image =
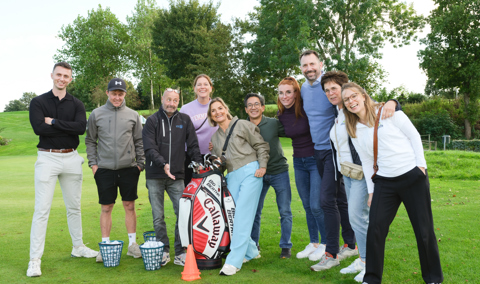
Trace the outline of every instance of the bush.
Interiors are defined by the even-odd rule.
[[[419,118],[411,119],[413,124],[414,124],[420,134],[430,134],[433,141],[438,141],[442,143],[442,135],[450,135],[452,139],[455,139],[461,137],[461,131],[458,126],[454,123],[449,114],[446,110],[435,110],[433,111],[426,111],[421,113]]]
[[[453,140],[451,144],[452,144],[452,148],[455,150],[462,150],[469,151],[480,152],[480,140],[476,140],[478,139],[474,140]]]

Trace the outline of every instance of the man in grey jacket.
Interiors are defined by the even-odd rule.
[[[126,84],[124,80],[115,77],[109,83],[106,93],[108,97],[106,104],[92,111],[87,123],[87,134],[85,140],[89,165],[92,169],[97,186],[101,211],[100,221],[102,236],[102,242],[108,242],[112,225],[111,215],[117,196],[117,188],[119,188],[125,212],[125,222],[128,234],[129,242],[127,255],[137,258],[142,256],[136,240],[136,224],[135,201],[137,197],[137,186],[140,173],[144,168],[145,160],[142,137],[142,124],[137,112],[127,107],[125,102],[126,90]],[[102,262],[102,256],[98,253],[97,262]]]

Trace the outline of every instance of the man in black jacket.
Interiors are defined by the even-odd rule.
[[[167,88],[162,97],[162,105],[159,110],[148,118],[142,132],[144,149],[146,158],[146,183],[149,193],[149,199],[152,207],[153,223],[157,240],[164,243],[164,252],[162,262],[162,266],[166,265],[170,260],[170,247],[164,219],[164,193],[167,192],[173,204],[174,211],[177,217],[175,228],[175,243],[174,241],[175,255],[174,264],[183,266],[185,261],[186,255],[184,250],[181,245],[178,230],[178,215],[179,199],[181,198],[184,188],[184,174],[185,145],[189,156],[198,163],[202,162],[201,155],[195,130],[192,122],[189,116],[177,111],[179,100],[179,91],[171,88]]]

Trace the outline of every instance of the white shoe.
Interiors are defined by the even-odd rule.
[[[174,260],[174,264],[178,265],[183,266],[185,265],[186,255],[186,253],[183,253],[177,256],[175,256]]]
[[[296,257],[299,259],[305,258],[307,257],[316,250],[316,247],[312,244],[314,243],[309,243],[305,248],[303,251],[297,253]]]
[[[340,270],[340,273],[345,274],[356,273],[361,271],[365,269],[365,263],[362,262],[360,258],[358,258],[347,267]]]
[[[26,275],[29,277],[37,277],[41,275],[41,260],[38,258],[34,258],[29,261],[28,268]]]
[[[253,258],[249,260],[248,261],[245,257],[243,260],[243,263],[246,263],[253,259],[259,259],[261,257],[260,252],[258,255]]]
[[[224,264],[224,265],[219,274],[219,275],[230,276],[236,274],[236,272],[240,271],[241,270],[229,264]]]
[[[311,266],[311,270],[314,271],[321,271],[329,269],[340,264],[340,263],[337,256],[337,258],[333,258],[330,253],[325,253],[322,257],[319,263],[315,265]]]
[[[80,257],[91,258],[98,257],[96,256],[100,253],[97,251],[95,251],[87,247],[83,244],[82,245],[74,247],[73,248],[71,254],[72,257]]]
[[[161,263],[161,266],[165,266],[169,261],[170,263],[170,257],[168,252],[164,252],[163,255]]]
[[[103,263],[103,259],[101,253],[98,253],[97,257],[96,258],[96,262],[99,263]]]
[[[325,253],[326,246],[322,244],[319,244],[315,251],[308,256],[310,261],[316,261],[320,260]]]
[[[361,282],[362,282],[366,272],[365,267],[354,279],[355,281],[360,283]]]
[[[137,243],[131,243],[133,244],[128,247],[127,256],[131,256],[135,258],[141,258],[142,256],[139,246]]]
[[[355,249],[351,249],[347,246],[349,245],[345,245],[341,247],[340,246],[339,253],[337,254],[339,261],[341,261],[352,256],[358,255],[359,254],[357,246],[355,246]]]

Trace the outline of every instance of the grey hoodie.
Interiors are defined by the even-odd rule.
[[[143,148],[142,131],[142,126],[140,118],[137,112],[125,106],[125,99],[120,107],[115,107],[108,99],[106,104],[92,111],[87,122],[87,129],[85,141],[87,153],[88,163],[90,167],[96,165],[100,168],[114,170],[137,166],[144,170],[145,157]]]

